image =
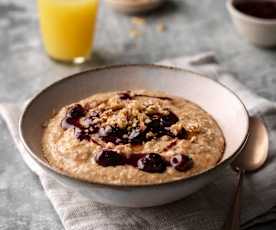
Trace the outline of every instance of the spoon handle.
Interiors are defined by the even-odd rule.
[[[244,173],[244,171],[239,169],[238,170],[238,182],[234,196],[232,203],[231,209],[230,209],[225,222],[222,228],[222,230],[239,230],[240,228],[240,200],[241,190]]]

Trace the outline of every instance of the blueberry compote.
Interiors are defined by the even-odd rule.
[[[134,127],[130,126],[121,129],[118,125],[107,125],[103,126],[95,120],[101,117],[101,113],[97,111],[89,112],[79,104],[76,104],[68,109],[65,117],[61,123],[61,128],[66,129],[73,128],[75,137],[80,141],[92,141],[97,144],[101,145],[91,137],[96,133],[98,138],[107,143],[110,142],[116,145],[123,144],[140,145],[156,138],[159,138],[165,135],[175,139],[175,144],[178,139],[188,139],[188,133],[183,127],[176,136],[170,131],[170,127],[179,121],[179,119],[176,114],[169,110],[164,114],[154,113],[156,114],[147,114],[149,120],[142,129],[139,125]],[[190,169],[193,165],[193,160],[187,156],[182,154],[174,155],[171,159],[167,160],[157,153],[135,153],[127,155],[108,149],[104,149],[95,158],[96,163],[104,167],[124,165],[130,165],[139,169],[140,170],[151,173],[163,173],[167,167],[172,167],[179,171],[183,172]],[[119,94],[120,100],[131,100],[136,96],[141,96],[152,97],[145,95],[131,95],[129,90]],[[156,97],[160,99],[169,100],[170,98]]]
[[[156,153],[142,154],[132,154],[128,156],[124,155],[112,150],[106,149],[97,155],[95,159],[96,163],[104,167],[126,165],[130,165],[139,169],[140,170],[150,173],[162,173],[166,170],[167,166],[173,167],[178,171],[183,172],[189,170],[193,166],[193,162],[192,158],[182,154],[175,155],[168,161],[160,155]]]
[[[153,138],[157,138],[161,137],[165,135],[169,136],[173,138],[178,138],[174,134],[170,132],[169,127],[176,123],[179,119],[173,112],[169,111],[167,115],[155,114],[150,117],[150,121],[143,130],[138,127],[131,128],[127,127],[125,128],[121,128],[117,126],[108,126],[100,128],[99,135],[102,140],[106,142],[111,142],[114,144],[142,144],[153,139]],[[147,135],[150,132],[152,134],[151,136]],[[182,134],[180,139],[184,139]]]
[[[84,123],[86,123],[86,125],[84,126],[80,124],[80,119],[86,116],[87,111],[79,104],[77,104],[68,109],[68,110],[65,117],[62,121],[61,123],[61,127],[65,129],[72,128],[74,128],[74,133],[76,138],[81,141],[85,140],[89,141],[91,139],[91,135],[98,132],[99,128],[91,122],[97,117],[99,117],[99,114],[95,112],[90,115],[89,117],[85,118]]]
[[[179,118],[172,111],[168,110],[166,114],[154,114],[148,115],[150,119],[143,129],[140,127],[134,127],[130,126],[123,128],[121,128],[116,124],[112,126],[108,125],[101,127],[101,125],[93,122],[96,118],[100,118],[100,112],[94,111],[87,117],[87,111],[80,104],[76,104],[68,109],[65,117],[61,123],[61,127],[65,129],[74,128],[76,138],[80,140],[80,141],[85,140],[90,141],[91,135],[97,133],[101,140],[107,143],[110,142],[116,145],[121,144],[128,144],[139,145],[144,143],[150,141],[155,138],[159,138],[166,135],[172,138],[183,139],[187,139],[188,135],[187,131],[183,127],[177,135],[175,135],[169,130],[171,126],[179,121]],[[129,92],[128,92],[118,94],[124,100],[131,99],[132,97]],[[82,117],[82,124],[79,122]]]
[[[66,117],[62,120],[61,124],[62,128],[67,129],[72,127],[76,127],[81,128],[81,126],[79,122],[80,118],[85,116],[86,112],[84,108],[79,104],[77,104],[68,109],[67,114],[66,112]]]
[[[172,100],[172,98],[163,96],[164,97],[160,96],[153,96],[142,94],[137,94],[131,95],[131,92],[130,91],[127,91],[119,93],[119,98],[122,100],[131,100],[135,98],[136,97],[143,97],[154,98],[162,100],[170,100],[168,101]]]

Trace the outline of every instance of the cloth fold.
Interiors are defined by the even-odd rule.
[[[0,113],[5,120],[18,149],[27,164],[39,177],[46,194],[49,198],[61,220],[66,230],[88,230],[92,229],[127,230],[131,229],[136,230],[155,230],[177,229],[186,230],[198,229],[213,230],[219,229],[222,225],[230,205],[232,193],[234,189],[236,178],[236,174],[229,168],[215,181],[198,192],[180,201],[170,204],[158,207],[138,209],[112,207],[96,203],[84,197],[80,194],[65,187],[45,173],[36,162],[28,156],[19,140],[18,128],[17,126],[22,106],[13,104],[0,104]],[[276,182],[274,179],[276,176],[276,142],[270,141],[270,156],[268,161],[263,169],[253,174],[246,175],[243,186],[242,205],[242,229],[247,229],[253,225],[269,221],[276,219]],[[260,97],[251,92],[247,89],[234,78],[232,74],[226,71],[219,66],[213,53],[206,53],[190,57],[183,57],[170,60],[166,60],[158,63],[164,65],[174,66],[191,70],[208,76],[217,80],[231,89],[243,100],[251,115],[258,115],[263,117],[270,131],[270,140],[274,140],[276,135],[276,103]]]

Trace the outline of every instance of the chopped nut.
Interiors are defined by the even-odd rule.
[[[170,137],[169,136],[164,136],[160,138],[164,141],[166,141],[170,140]]]
[[[150,132],[149,132],[146,134],[146,138],[149,138],[154,137],[154,133]]]
[[[119,118],[117,123],[120,128],[124,128],[128,125],[128,121],[124,118],[120,117],[120,120]]]
[[[92,122],[92,124],[96,124],[100,122],[102,120],[99,118],[95,118]]]
[[[107,116],[109,116],[113,114],[113,113],[112,109],[108,109],[102,113],[102,115]]]
[[[194,133],[199,132],[199,129],[200,127],[198,123],[192,123],[188,125],[187,129],[188,131],[193,133],[194,131]]]
[[[170,113],[170,111],[168,110],[164,110],[163,109],[162,114],[167,115],[171,114]]]
[[[151,120],[150,118],[146,118],[144,122],[147,124],[148,124],[152,121]]]
[[[138,124],[138,120],[137,119],[133,119],[132,123],[132,127],[137,127]]]
[[[177,123],[171,126],[171,132],[175,135],[177,135],[180,131],[182,128],[186,129],[184,125],[185,124],[179,123]]]
[[[190,138],[190,142],[193,143],[195,142],[197,138],[195,137],[197,136],[193,136]]]
[[[116,105],[115,105],[111,107],[112,111],[114,111],[119,110],[123,108],[123,105],[122,104],[118,104]]]
[[[149,115],[156,113],[158,110],[158,109],[156,105],[150,105],[150,106],[146,108],[146,114],[150,114]]]
[[[104,110],[106,106],[103,102],[102,104],[101,104],[97,107],[101,110]]]
[[[115,144],[114,144],[110,142],[109,142],[106,144],[106,148],[110,148],[111,149],[115,147]]]

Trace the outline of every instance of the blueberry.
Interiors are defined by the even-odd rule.
[[[142,144],[146,139],[145,133],[143,132],[138,128],[136,129],[131,130],[131,131],[128,137],[128,141],[132,144]]]
[[[69,109],[67,113],[67,116],[75,119],[78,118],[84,117],[86,112],[84,108],[79,104],[77,104],[75,105],[70,108]]]
[[[160,121],[162,126],[166,127],[170,127],[172,125],[178,122],[179,120],[179,119],[173,112],[169,111],[169,114],[164,116],[162,116]]]
[[[192,168],[193,166],[193,162],[192,158],[188,157],[187,155],[181,154],[176,154],[170,159],[170,163],[172,167],[173,167],[178,171],[183,172],[188,170]]]
[[[148,123],[148,128],[155,133],[157,133],[161,131],[161,129],[163,129],[161,125],[160,119],[158,118],[153,118],[149,124]]]
[[[111,150],[104,150],[99,154],[97,155],[95,159],[97,164],[98,164],[104,167],[113,166],[124,165],[126,161],[125,155],[119,154],[115,151]]]
[[[78,127],[80,126],[79,121],[79,120],[71,118],[72,117],[68,117],[64,118],[61,122],[61,127],[64,129],[68,129],[74,127]]]
[[[80,127],[79,119],[84,116],[85,116],[85,111],[83,107],[81,105],[77,104],[78,105],[75,105],[70,108],[69,109],[66,114],[66,116],[61,122],[61,127],[65,129],[71,128],[74,127]]]
[[[83,129],[75,128],[74,130],[74,134],[77,139],[81,141],[85,140],[89,141],[90,139],[90,135],[88,134],[90,134],[88,129]]]
[[[151,117],[151,121],[148,125],[147,129],[155,134],[156,134],[157,137],[160,137],[166,135],[173,137],[175,136],[170,132],[169,127],[179,121],[178,117],[172,112],[170,111],[168,115],[162,116],[156,114]]]
[[[140,170],[151,173],[161,173],[165,171],[166,169],[166,162],[159,154],[153,153],[152,153],[145,155],[143,158],[139,159],[137,165]]]
[[[99,131],[99,127],[95,125],[92,125],[88,127],[89,133],[92,134],[97,133]]]
[[[106,126],[105,128],[101,128],[99,131],[99,135],[103,141],[108,142],[110,142],[116,144],[124,144],[128,143],[128,139],[127,139],[123,137],[126,133],[127,130],[126,129],[122,129],[118,127]]]
[[[101,127],[99,130],[99,135],[103,141],[108,142],[110,142],[115,143],[116,141],[116,137],[117,136],[113,135],[112,131],[112,127],[111,126],[107,126],[105,127]]]
[[[188,133],[185,128],[183,128],[178,132],[177,137],[179,139],[188,139]]]

